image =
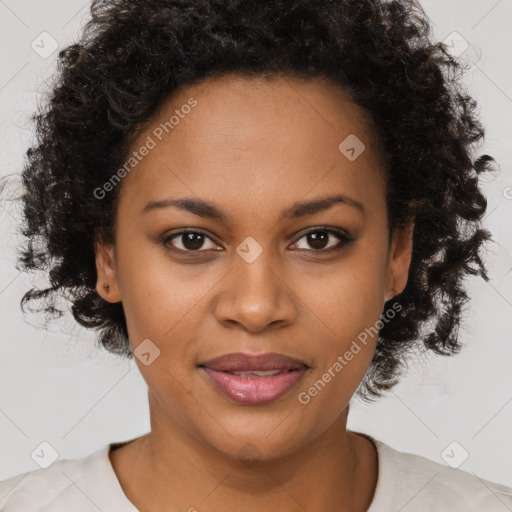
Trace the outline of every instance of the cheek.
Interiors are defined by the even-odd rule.
[[[324,293],[321,300],[315,301],[315,297],[310,297],[309,307],[319,314],[310,316],[314,321],[309,332],[314,335],[314,358],[316,363],[308,378],[297,391],[297,401],[307,414],[318,419],[323,418],[318,428],[323,428],[333,420],[345,409],[364,376],[373,358],[378,337],[379,321],[382,312],[380,300],[375,297],[375,286],[364,285],[358,280],[348,278],[338,280],[337,285],[331,284],[329,294]]]
[[[327,344],[332,349],[342,349],[344,345],[357,338],[359,334],[366,331],[377,322],[382,312],[383,306],[384,274],[381,263],[377,258],[360,256],[359,251],[335,266],[329,272],[309,277],[305,273],[298,277],[294,291],[297,293],[305,307],[305,315],[316,325],[311,325],[310,332],[315,333],[326,340],[333,340]]]
[[[120,286],[130,342],[133,351],[144,340],[148,339],[157,346],[160,352],[158,363],[165,361],[165,367],[178,374],[196,364],[194,351],[196,339],[207,338],[209,333],[201,334],[205,321],[210,313],[206,301],[222,275],[213,270],[207,272],[204,267],[196,266],[179,265],[156,253],[154,249],[147,254],[138,253],[136,249],[130,250],[128,246],[118,262],[119,273],[121,277]],[[141,374],[147,373],[147,367],[141,366]]]
[[[341,262],[328,278],[304,279],[298,292],[307,307],[304,310],[310,324],[308,330],[314,341],[316,366],[310,378],[301,388],[303,400],[298,400],[304,404],[310,401],[318,404],[328,402],[338,412],[345,407],[361,381],[373,357],[381,325],[380,320],[383,307],[383,281],[384,275],[382,262],[376,250],[363,246]],[[322,413],[319,406],[318,414]]]

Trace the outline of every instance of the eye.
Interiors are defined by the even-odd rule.
[[[175,233],[162,239],[162,245],[168,248],[171,244],[177,251],[188,252],[205,252],[199,250],[202,249],[206,250],[211,249],[217,250],[218,245],[210,238],[205,234],[200,231],[194,230],[184,230],[177,233]],[[206,248],[204,247],[207,240],[211,241],[211,245],[209,248],[206,243]],[[177,241],[176,245],[172,243],[175,239]]]
[[[345,246],[353,242],[355,239],[344,232],[324,227],[319,227],[311,230],[304,235],[293,245],[296,246],[300,245],[301,240],[305,241],[304,245],[308,245],[313,248],[304,247],[298,247],[300,249],[311,250],[315,252],[333,252],[341,249]],[[338,244],[333,245],[329,244],[329,240],[334,238],[338,238]]]
[[[293,249],[310,250],[314,252],[327,253],[333,252],[341,249],[356,239],[342,231],[324,227],[318,227],[306,233],[296,242],[291,246]],[[211,238],[201,231],[189,229],[191,230],[183,230],[163,238],[161,242],[164,247],[179,252],[187,252],[192,253],[205,252],[208,250],[222,250]],[[302,240],[311,247],[299,247]],[[339,242],[333,246],[329,241],[335,241],[336,238]],[[208,248],[208,240],[211,244]]]

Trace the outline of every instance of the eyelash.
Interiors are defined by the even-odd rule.
[[[340,230],[333,229],[325,226],[318,226],[302,234],[292,245],[296,244],[303,238],[308,236],[309,234],[321,232],[333,235],[340,239],[340,243],[337,245],[328,249],[298,249],[321,254],[328,254],[339,251],[356,240],[353,237]],[[191,253],[191,255],[196,255],[202,252],[207,252],[210,250],[185,250],[174,247],[170,248],[168,244],[174,239],[188,233],[201,234],[215,243],[206,233],[199,229],[186,229],[170,235],[166,236],[161,240],[161,244],[165,249],[185,253]]]

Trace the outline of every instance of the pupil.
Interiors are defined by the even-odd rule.
[[[192,250],[196,250],[200,249],[203,244],[204,239],[204,235],[200,233],[187,233],[183,235],[182,241],[185,248]]]
[[[308,236],[308,242],[313,248],[318,249],[323,249],[327,244],[328,237],[328,233],[327,233],[323,231],[318,231],[320,232],[310,233]]]

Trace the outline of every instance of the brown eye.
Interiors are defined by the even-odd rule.
[[[327,245],[329,240],[330,234],[324,231],[319,231],[317,232],[309,233],[306,237],[308,244],[315,249],[325,249],[326,245]]]
[[[181,231],[165,238],[162,240],[162,244],[167,247],[170,245],[176,250],[186,252],[201,252],[201,249],[205,250],[210,249],[216,249],[217,245],[205,234],[197,231]],[[211,245],[209,248],[207,241],[211,241]]]
[[[323,229],[317,228],[317,229],[310,231],[301,237],[294,245],[295,246],[300,249],[310,250],[318,252],[328,252],[337,250],[342,248],[355,240],[355,239],[342,232],[340,232],[330,229]],[[300,247],[301,240],[305,240],[304,246]],[[337,238],[338,243],[331,243],[336,241]]]

